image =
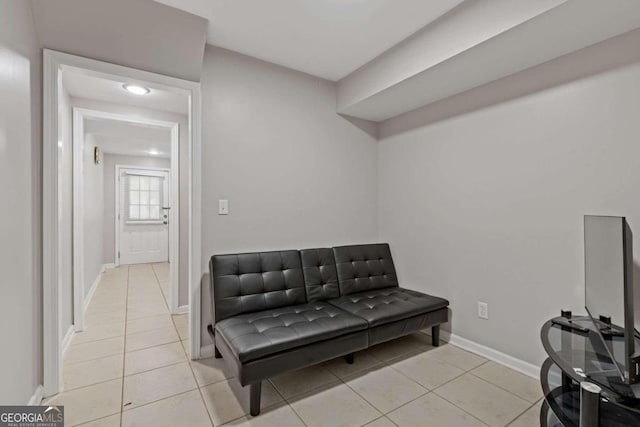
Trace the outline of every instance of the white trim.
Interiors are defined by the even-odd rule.
[[[61,391],[60,367],[62,366],[59,313],[58,244],[60,238],[58,227],[58,163],[57,159],[58,143],[58,76],[62,68],[81,70],[84,74],[116,80],[138,81],[148,87],[184,94],[189,97],[188,180],[188,212],[189,222],[188,239],[189,291],[190,357],[195,359],[200,357],[200,284],[203,270],[202,266],[200,241],[201,229],[201,186],[200,165],[201,143],[201,104],[200,83],[176,78],[68,54],[43,48],[43,237],[43,378],[44,396],[50,396]]]
[[[62,365],[60,338],[59,302],[58,255],[58,144],[58,78],[60,66],[59,57],[48,50],[43,50],[43,57],[43,234],[43,396],[49,396],[58,393],[61,388],[60,370]]]
[[[164,223],[164,221],[162,220],[125,220],[126,224],[133,225],[160,225]]]
[[[209,358],[214,356],[214,344],[209,344],[202,346],[200,351],[201,357],[202,358]]]
[[[528,376],[539,380],[540,376],[540,367],[489,347],[477,343],[457,335],[451,333],[447,331],[441,330],[441,339],[451,344],[484,357]]]
[[[32,406],[40,405],[44,397],[44,389],[43,385],[38,385],[36,388],[27,405]]]
[[[189,306],[187,305],[179,305],[176,310],[173,314],[187,314],[189,311]]]
[[[110,269],[112,269],[116,267],[115,263],[105,263],[107,264],[103,264],[105,265],[103,266],[105,270]]]
[[[74,108],[72,110],[72,186],[72,197],[73,201],[72,212],[72,228],[73,244],[72,248],[73,272],[73,318],[74,328],[76,332],[80,332],[84,330],[84,316],[85,304],[84,291],[85,287],[84,260],[84,225],[82,220],[84,219],[84,179],[82,178],[84,173],[83,162],[84,132],[84,118],[81,110]]]
[[[74,334],[74,328],[72,324],[67,331],[62,341],[62,351],[63,359],[66,354],[72,341]]]
[[[192,360],[201,359],[201,286],[203,274],[201,251],[201,91],[199,83],[191,92],[189,107],[189,115],[190,119],[189,128],[189,152],[188,156],[191,170],[190,180],[189,218],[190,222],[189,233],[189,311],[190,355]]]
[[[179,193],[181,173],[179,163],[179,124],[171,128],[171,139],[170,178],[169,189],[171,204],[169,212],[169,251],[170,273],[169,307],[170,313],[177,313],[179,302],[179,269],[180,221],[180,200]]]
[[[101,280],[106,269],[106,264],[102,266],[100,271],[96,277],[89,290],[89,291],[83,301],[82,308],[82,316],[84,317],[86,311]]]

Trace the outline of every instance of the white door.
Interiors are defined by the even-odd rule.
[[[119,175],[118,195],[119,199],[119,210],[117,219],[119,232],[119,264],[132,264],[162,262],[169,262],[169,256],[168,205],[169,199],[169,173],[165,170],[141,169],[129,169],[121,168]]]

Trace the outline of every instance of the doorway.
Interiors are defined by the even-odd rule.
[[[128,207],[127,225],[163,229],[166,236],[161,242],[156,238],[157,255],[185,272],[185,280],[178,280],[178,268],[171,269],[172,284],[182,283],[184,312],[188,311],[189,355],[192,359],[200,358],[200,282],[201,278],[200,239],[200,85],[197,83],[44,49],[43,174],[43,313],[44,396],[52,396],[62,389],[63,352],[70,334],[63,325],[62,304],[70,287],[73,293],[72,310],[73,330],[82,330],[82,312],[87,300],[87,288],[94,289],[82,269],[73,268],[73,280],[60,274],[62,256],[57,249],[72,247],[72,260],[64,259],[66,265],[84,265],[83,257],[89,253],[88,249],[99,245],[85,239],[94,230],[90,227],[79,228],[76,219],[83,218],[84,210],[93,209],[88,198],[94,193],[85,190],[82,179],[69,179],[70,174],[76,178],[82,176],[83,167],[87,167],[88,151],[97,168],[101,158],[100,144],[84,144],[85,128],[88,119],[105,122],[118,121],[143,127],[165,128],[171,135],[171,167],[163,171],[148,170],[135,173],[136,166],[125,162],[118,164],[127,170],[126,194],[122,194],[122,208]],[[61,140],[60,109],[60,91],[63,71],[71,71],[83,76],[102,79],[122,89],[129,81],[149,89],[153,93],[178,94],[185,97],[187,115],[184,126],[168,121],[152,120],[132,114],[119,114],[82,105],[73,108],[73,162],[61,158],[60,151],[65,142]],[[127,262],[142,261],[141,254],[134,255],[136,246],[131,244]],[[171,305],[177,307],[179,288],[171,285]],[[119,233],[126,243],[128,228],[114,227],[114,236]],[[73,205],[71,214],[61,206],[61,195],[66,197],[65,201]],[[115,184],[111,193],[117,200],[121,188]],[[73,222],[70,227],[61,227],[63,217]],[[136,237],[128,240],[136,243],[142,229],[138,229]],[[111,208],[111,215],[125,212]],[[137,191],[137,204],[133,199],[133,191]],[[138,177],[137,183],[127,179],[131,177]],[[154,250],[147,244],[147,255]],[[123,262],[115,257],[113,265]],[[179,231],[184,224],[184,232],[180,236]],[[180,220],[180,210],[185,213]],[[185,142],[179,147],[178,140]]]
[[[116,232],[116,266],[149,263],[161,263],[168,262],[170,266],[175,265],[175,260],[170,258],[169,231],[169,214],[172,206],[170,206],[169,181],[170,171],[166,169],[146,169],[116,165],[116,223],[114,228]]]
[[[87,173],[86,153],[99,149],[97,155],[104,164],[104,230],[105,266],[114,266],[160,262],[169,264],[169,281],[164,291],[171,313],[178,313],[182,309],[179,300],[180,266],[180,186],[180,123],[84,108],[73,108],[73,176],[73,218],[78,220],[73,220],[73,259],[74,283],[88,283],[84,268],[88,250],[87,246],[96,240],[85,237],[87,230],[83,223],[88,209],[92,209],[92,201],[88,199],[96,192],[84,187]],[[78,332],[84,330],[84,311],[98,282],[96,279],[89,290],[83,290],[81,286],[74,286],[74,330]],[[134,139],[126,139],[130,135],[135,135]]]

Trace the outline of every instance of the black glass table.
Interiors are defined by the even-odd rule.
[[[545,398],[540,416],[541,426],[580,426],[580,384],[586,381],[597,385],[601,388],[598,421],[593,423],[604,427],[613,426],[640,426],[640,384],[631,386],[624,383],[617,366],[611,356],[615,356],[624,350],[623,337],[610,336],[606,347],[588,316],[574,316],[551,319],[543,325],[541,332],[541,340],[548,356],[541,369],[541,382]],[[640,340],[636,340],[636,346],[640,349]]]

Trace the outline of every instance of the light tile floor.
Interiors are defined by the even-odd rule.
[[[432,347],[430,335],[418,333],[377,346],[357,354],[353,365],[348,365],[342,357],[316,366],[284,374],[263,383],[262,412],[257,418],[248,416],[248,389],[240,386],[220,359],[188,360],[188,328],[186,315],[170,316],[166,302],[169,274],[168,263],[139,265],[107,270],[94,295],[86,315],[86,330],[76,335],[65,357],[64,370],[64,391],[46,402],[65,405],[66,426],[124,426],[265,426],[376,426],[538,426],[542,393],[538,381],[444,342],[438,347]]]

